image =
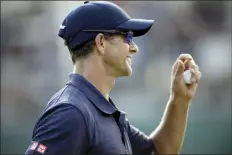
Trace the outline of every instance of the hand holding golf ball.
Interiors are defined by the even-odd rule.
[[[197,87],[201,77],[201,73],[199,70],[198,66],[195,62],[193,58],[190,54],[181,54],[177,59],[173,65],[172,67],[171,82],[171,90],[170,88],[171,99],[176,98],[177,100],[186,101],[186,103],[189,103],[190,99],[191,100],[195,94]]]
[[[190,67],[187,67],[184,72],[183,75],[184,80],[186,84],[191,84],[197,81],[194,79],[193,78],[192,71],[191,73]],[[193,67],[194,65],[194,70],[197,71],[200,69],[198,67],[193,60],[187,60],[184,62],[185,66],[188,62],[188,61],[192,61]]]

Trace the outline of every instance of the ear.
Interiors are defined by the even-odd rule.
[[[106,43],[106,41],[103,34],[101,33],[100,33],[95,37],[95,41],[96,47],[98,52],[100,52],[100,54],[104,54]]]

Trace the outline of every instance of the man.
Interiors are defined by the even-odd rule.
[[[87,2],[71,12],[65,19],[60,27],[59,36],[64,39],[72,58],[74,68],[65,87],[54,95],[50,100],[42,114],[39,118],[33,130],[32,143],[27,149],[26,154],[69,155],[88,154],[176,154],[180,152],[183,141],[185,130],[189,104],[196,91],[197,83],[199,82],[201,73],[197,70],[197,66],[190,55],[186,54],[182,54],[175,62],[172,70],[170,96],[162,121],[155,131],[149,136],[147,136],[131,125],[126,118],[124,113],[117,109],[117,108],[109,96],[110,91],[114,86],[116,78],[122,76],[128,76],[132,74],[131,61],[131,56],[138,51],[136,44],[132,41],[132,37],[142,36],[150,29],[154,21],[153,20],[131,19],[121,8],[114,4],[109,2]],[[191,68],[192,74],[192,84],[185,85],[182,74],[186,68]]]

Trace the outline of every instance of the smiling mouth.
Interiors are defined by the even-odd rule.
[[[131,58],[129,55],[127,58],[127,60],[131,66],[132,63]]]

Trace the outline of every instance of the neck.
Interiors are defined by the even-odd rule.
[[[109,94],[112,88],[114,87],[115,83],[115,77],[107,75],[106,70],[100,61],[96,61],[96,59],[89,57],[91,58],[81,60],[77,60],[77,61],[74,65],[73,73],[74,73],[78,74],[82,76],[86,79],[99,90],[102,95],[104,96],[107,101],[109,101]]]

